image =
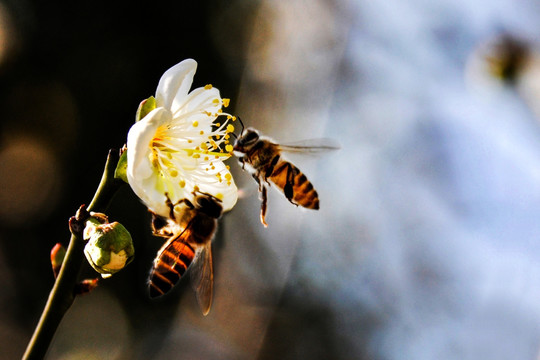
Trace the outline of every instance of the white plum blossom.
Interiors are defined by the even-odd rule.
[[[167,218],[170,213],[169,200],[173,205],[184,199],[193,202],[194,192],[207,193],[221,200],[224,211],[230,210],[237,202],[237,189],[228,167],[222,162],[231,156],[232,147],[229,143],[229,137],[234,128],[229,122],[237,118],[223,112],[221,108],[228,105],[229,100],[221,98],[219,90],[209,85],[197,88],[189,92],[197,66],[193,59],[187,59],[167,70],[160,79],[155,96],[155,108],[133,125],[129,131],[127,142],[127,178],[132,189],[151,211]]]

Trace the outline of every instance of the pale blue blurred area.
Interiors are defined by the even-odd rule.
[[[540,4],[533,1],[478,1],[356,1],[347,3],[350,25],[345,52],[326,127],[326,134],[342,141],[342,152],[321,162],[317,174],[320,192],[331,199],[321,200],[321,211],[328,221],[308,221],[298,255],[297,283],[304,284],[299,296],[309,298],[321,293],[335,317],[335,330],[344,347],[367,358],[388,359],[535,359],[540,353],[540,124],[524,101],[511,88],[485,89],[466,82],[466,66],[473,51],[480,43],[503,32],[536,41],[540,33]]]

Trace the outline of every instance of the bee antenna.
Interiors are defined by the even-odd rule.
[[[239,121],[242,127],[240,134],[242,134],[244,130],[244,125],[240,117],[238,115],[237,118]]]
[[[209,197],[218,202],[222,202],[222,200],[213,195],[210,194],[206,192],[201,191],[197,189],[198,190],[195,190],[191,193],[195,196],[197,196],[197,192],[198,193],[202,195],[206,195],[205,196]]]

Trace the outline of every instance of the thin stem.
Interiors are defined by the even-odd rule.
[[[23,360],[38,359],[43,359],[58,327],[64,315],[73,303],[76,296],[74,292],[84,257],[83,251],[85,244],[82,235],[86,212],[82,206],[76,217],[70,219],[70,227],[73,233],[60,271],[48,299],[38,324],[23,356]],[[104,212],[108,206],[113,196],[123,182],[114,178],[114,173],[118,160],[117,152],[109,151],[102,178],[93,199],[88,207],[88,211]]]

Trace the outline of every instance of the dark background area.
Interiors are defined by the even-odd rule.
[[[164,71],[181,60],[190,57],[195,58],[199,64],[194,87],[211,83],[219,87],[224,97],[235,98],[243,63],[240,53],[231,71],[226,69],[216,43],[241,51],[242,24],[226,22],[223,13],[230,4],[226,2],[184,1],[156,1],[144,4],[105,1],[75,2],[8,1],[2,3],[1,11],[7,16],[9,27],[5,36],[8,43],[0,69],[1,140],[0,147],[9,147],[15,139],[23,138],[36,144],[53,159],[52,169],[44,174],[28,169],[27,153],[9,160],[13,171],[3,173],[3,206],[16,206],[17,219],[5,215],[1,221],[0,242],[4,270],[11,274],[9,291],[3,292],[2,302],[8,323],[17,324],[22,335],[13,348],[3,354],[22,355],[24,341],[29,338],[38,319],[54,281],[49,262],[49,251],[57,241],[66,245],[69,238],[67,221],[81,204],[89,202],[99,182],[108,150],[120,148],[125,142],[139,102],[154,93],[159,78]],[[113,277],[105,286],[124,305],[136,338],[152,330],[147,326],[149,319],[163,319],[162,329],[166,329],[182,291],[157,304],[150,302],[146,294],[145,277],[160,241],[151,241],[148,214],[127,186],[117,196],[109,213],[110,217],[125,224],[134,235],[137,257],[120,278]],[[29,196],[23,196],[25,203],[15,205],[28,190],[23,187],[29,182],[38,182],[30,187],[39,193],[41,177],[50,173],[56,176],[48,189],[51,194],[37,203]],[[86,264],[85,275],[96,276]],[[151,358],[150,353],[138,358]]]

